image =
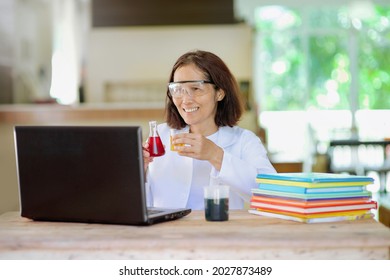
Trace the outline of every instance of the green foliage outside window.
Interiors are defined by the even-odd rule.
[[[390,109],[390,8],[378,7],[375,10],[375,16],[364,22],[363,28],[364,31],[359,34],[359,75],[359,104],[361,109]]]
[[[261,88],[262,110],[273,111],[302,110],[313,108],[318,109],[351,109],[351,96],[356,96],[358,109],[390,109],[390,7],[374,7],[368,16],[359,18],[352,14],[347,7],[323,9],[313,8],[292,9],[278,6],[258,8],[256,12],[256,27],[260,42],[259,64],[261,69],[257,74]]]

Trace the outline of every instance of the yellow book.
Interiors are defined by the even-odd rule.
[[[294,215],[270,212],[260,210],[256,209],[249,209],[248,212],[252,214],[269,217],[305,223],[321,223],[332,222],[349,221],[367,219],[371,219],[374,215],[370,212],[364,211],[366,212],[346,215],[321,216],[317,217],[301,217]]]

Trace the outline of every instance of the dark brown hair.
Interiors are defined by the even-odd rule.
[[[243,112],[243,104],[238,84],[236,80],[225,63],[219,57],[212,53],[205,51],[199,50],[188,52],[179,57],[174,65],[168,82],[173,82],[175,71],[179,68],[186,65],[193,64],[203,72],[205,76],[205,79],[210,81],[214,84],[216,89],[222,89],[225,94],[224,98],[218,102],[215,122],[218,127],[223,126],[229,126],[231,127],[237,124]],[[186,124],[180,115],[167,89],[166,104],[166,121],[169,126],[173,128],[182,128],[186,126]]]

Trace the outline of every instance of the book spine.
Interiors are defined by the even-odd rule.
[[[264,203],[253,202],[249,205],[254,208],[258,208],[271,211],[276,210],[293,213],[302,214],[310,214],[329,213],[333,213],[342,211],[363,210],[376,209],[376,203],[365,204],[361,205],[346,205],[326,207],[317,207],[307,208],[288,206],[280,205],[276,205]]]
[[[332,222],[349,221],[367,219],[373,218],[375,216],[371,213],[367,213],[355,215],[335,216],[326,217],[312,218],[301,218],[293,216],[275,213],[269,212],[260,211],[255,209],[249,209],[248,212],[256,215],[274,218],[276,218],[293,221],[307,223],[323,223]]]
[[[301,187],[312,188],[319,188],[330,187],[328,188],[347,186],[366,186],[370,184],[372,184],[372,182],[359,181],[353,182],[345,181],[347,182],[321,182],[317,183],[301,182],[291,181],[285,180],[281,180],[261,179],[257,178],[256,181],[259,184],[264,183],[269,184],[273,184],[291,186]]]

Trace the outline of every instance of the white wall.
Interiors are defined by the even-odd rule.
[[[102,102],[104,98],[104,86],[106,82],[152,82],[167,81],[172,67],[178,57],[189,50],[200,49],[211,51],[220,56],[226,63],[237,79],[245,79],[250,80],[252,75],[252,39],[251,28],[244,24],[230,25],[185,26],[175,27],[140,27],[118,28],[100,28],[92,29],[89,35],[86,58],[86,94],[87,102]]]

